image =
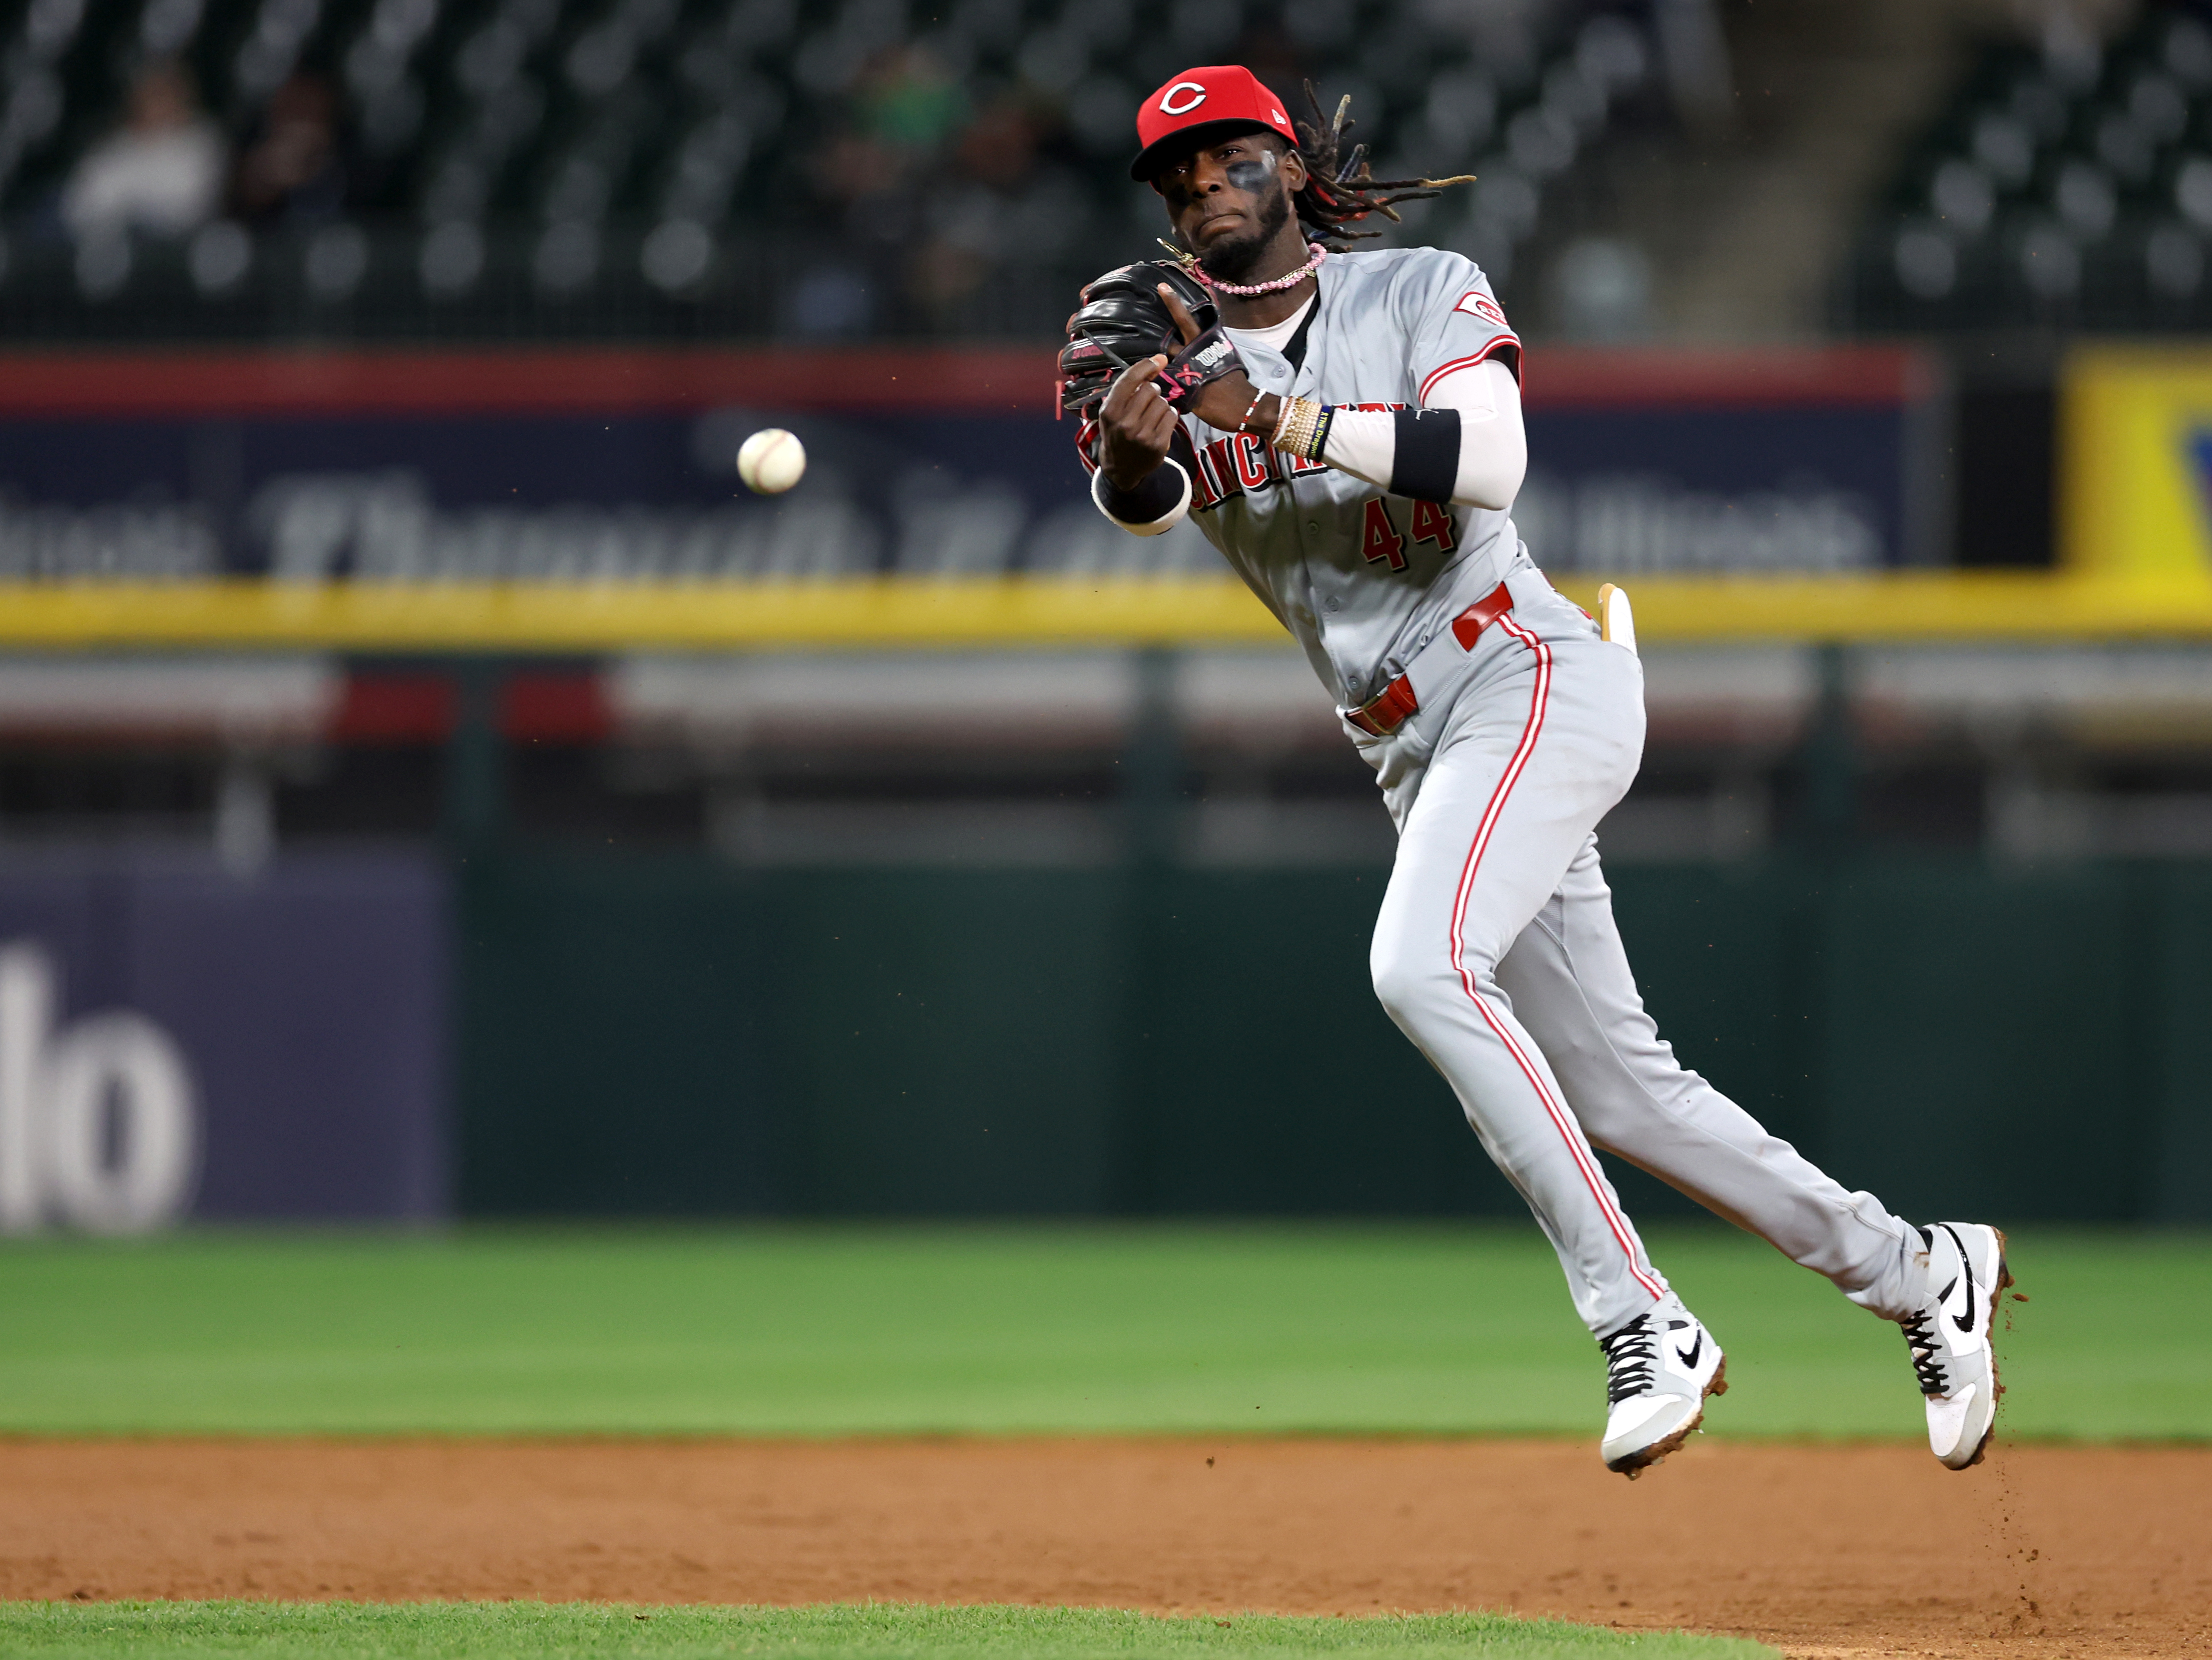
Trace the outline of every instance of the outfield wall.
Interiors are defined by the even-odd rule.
[[[707,862],[508,857],[472,867],[459,888],[459,1200],[470,1214],[765,1213],[828,1215],[1516,1213],[1519,1202],[1486,1163],[1441,1081],[1387,1021],[1366,985],[1366,939],[1386,873],[743,873]],[[2212,995],[2212,868],[2146,866],[1997,874],[1974,860],[1625,867],[1613,873],[1619,915],[1654,1009],[1686,1059],[1853,1186],[1869,1186],[1910,1214],[2212,1221],[2212,1092],[2194,1051]],[[1649,1213],[1686,1208],[1632,1171],[1623,1187]]]
[[[0,873],[0,1228],[56,1216],[52,1123],[70,1128],[79,1189],[107,1187],[186,1077],[196,1112],[189,1213],[198,1217],[474,1214],[1446,1213],[1516,1210],[1435,1077],[1382,1017],[1365,983],[1366,936],[1385,872],[1192,871],[1146,862],[1042,872],[741,869],[706,858],[567,860],[514,846],[496,812],[502,744],[604,745],[622,724],[608,654],[822,648],[1202,647],[1279,641],[1279,629],[1196,537],[1127,539],[1089,508],[1038,350],[805,353],[581,350],[12,356],[0,365],[0,641],[21,663],[80,665],[72,688],[26,675],[24,741],[116,744],[183,727],[254,763],[380,745],[445,745],[442,833],[401,853],[404,904],[368,900],[337,922],[300,899],[333,866],[285,851],[154,879],[137,854],[81,848],[73,873]],[[2212,1217],[2212,1102],[2190,1050],[2212,982],[2212,867],[2074,865],[2001,873],[1976,860],[1814,864],[1803,857],[1716,867],[1618,866],[1622,918],[1655,1006],[1688,1055],[1784,1134],[1910,1208],[2083,1219]],[[1923,354],[1862,347],[1745,355],[1542,351],[1531,367],[1528,419],[1541,467],[1516,511],[1544,562],[1586,604],[1607,574],[1632,581],[1644,641],[2156,640],[2212,635],[2212,568],[2203,557],[2196,381],[2081,360],[2069,396],[2069,516],[2150,467],[2172,511],[2129,544],[2179,555],[2100,562],[2074,534],[2059,570],[1947,568],[1946,502],[1971,496],[1942,437],[1953,400]],[[805,432],[816,465],[791,496],[752,501],[729,476],[736,438],[771,420]],[[73,654],[287,650],[236,703],[170,662]],[[145,1030],[101,1049],[52,1046],[108,1014],[143,1016]],[[773,708],[757,686],[711,714],[710,746]],[[2043,472],[2002,444],[1996,489],[2040,501]],[[159,933],[161,881],[193,895],[191,928]],[[404,951],[357,948],[407,916]]]
[[[117,850],[12,858],[0,873],[0,1231],[55,1225],[120,1231],[182,1219],[564,1216],[1513,1215],[1520,1203],[1482,1157],[1443,1085],[1383,1016],[1366,982],[1367,939],[1387,869],[1202,871],[1144,862],[1030,871],[742,867],[704,856],[557,853],[479,844],[447,875],[420,854],[283,854],[252,875],[180,854]],[[1652,1008],[1686,1060],[1851,1185],[1869,1187],[1906,1213],[2060,1220],[2212,1221],[2212,1095],[2197,1051],[2212,994],[2212,863],[2087,864],[2003,872],[1977,858],[1790,855],[1731,864],[1616,866],[1616,909]],[[1620,1179],[1640,1213],[1684,1213],[1688,1205],[1632,1171]]]
[[[422,852],[349,850],[288,854],[249,877],[226,868],[204,851],[155,845],[10,849],[0,870],[0,1232],[29,1232],[51,1225],[129,1233],[179,1219],[428,1219],[448,1213],[448,886],[438,860]]]

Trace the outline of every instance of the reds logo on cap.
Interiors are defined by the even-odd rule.
[[[1200,129],[1221,129],[1221,137],[1238,130],[1269,130],[1297,146],[1298,137],[1280,101],[1249,70],[1236,64],[1188,69],[1153,92],[1139,108],[1136,123],[1142,150],[1130,167],[1133,179],[1147,181],[1159,170],[1162,145]]]

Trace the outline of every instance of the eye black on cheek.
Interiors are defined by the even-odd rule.
[[[1253,159],[1240,159],[1230,162],[1224,168],[1224,178],[1232,187],[1247,195],[1259,193],[1274,171],[1272,155]]]

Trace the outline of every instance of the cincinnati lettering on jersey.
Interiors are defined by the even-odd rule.
[[[1210,441],[1197,454],[1199,476],[1194,482],[1193,511],[1206,511],[1234,496],[1265,490],[1285,478],[1297,478],[1327,471],[1327,464],[1284,455],[1267,446],[1257,434],[1236,434]],[[1368,412],[1389,412],[1408,408],[1405,403],[1376,403],[1344,404],[1334,407]]]

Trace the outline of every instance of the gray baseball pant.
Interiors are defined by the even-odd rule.
[[[1925,1291],[1918,1233],[1866,1193],[1850,1193],[1675,1058],[1643,1006],[1616,928],[1593,830],[1626,791],[1639,765],[1644,733],[1642,665],[1529,569],[1511,578],[1516,606],[1431,678],[1417,712],[1385,739],[1354,732],[1400,829],[1398,853],[1373,938],[1371,972],[1384,1008],[1450,1084],[1485,1150],[1524,1197],[1560,1257],[1579,1316],[1595,1334],[1609,1334],[1668,1292],[1591,1147],[1625,1158],[1833,1281],[1853,1301],[1889,1319],[1906,1316]]]

